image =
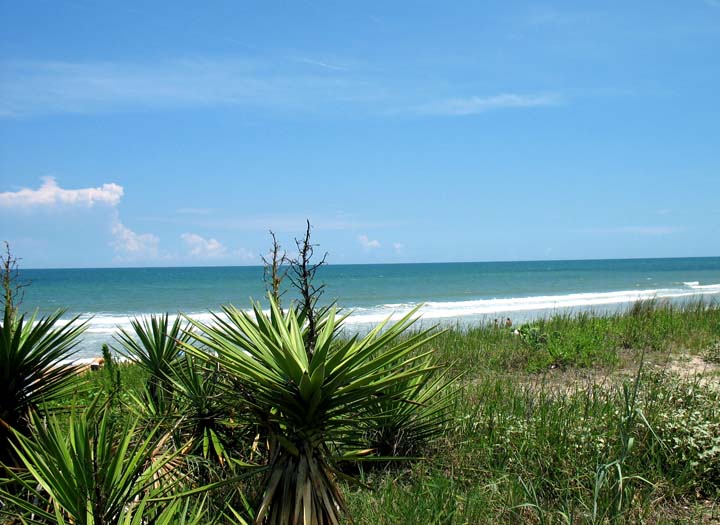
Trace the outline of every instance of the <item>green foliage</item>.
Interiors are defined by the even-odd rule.
[[[351,492],[348,503],[356,525],[456,525],[491,523],[496,522],[497,516],[487,504],[489,500],[485,498],[485,487],[480,483],[470,485],[458,480],[456,476],[449,476],[441,471],[428,472],[422,469],[417,469],[406,475],[389,474],[378,483],[375,497],[369,497],[366,490],[356,489]]]
[[[502,371],[522,369],[526,366],[528,359],[528,349],[512,331],[502,328],[497,328],[491,325],[481,325],[464,328],[459,326],[439,335],[432,343],[438,361],[454,375],[472,376],[481,375],[490,371]]]
[[[180,364],[174,367],[173,374],[169,379],[173,386],[177,401],[178,413],[182,420],[182,428],[186,434],[189,442],[187,450],[192,453],[200,452],[203,458],[213,460],[224,466],[227,461],[226,445],[231,438],[231,434],[225,422],[230,416],[229,408],[223,397],[223,378],[217,369],[210,369],[202,366],[196,359],[186,354]]]
[[[439,437],[445,432],[450,420],[456,393],[454,387],[457,377],[451,376],[445,370],[438,373],[411,377],[394,385],[386,390],[386,398],[377,400],[367,408],[366,423],[367,429],[364,441],[374,454],[383,458],[419,456]],[[433,362],[429,358],[424,365],[429,370],[433,368]]]
[[[617,361],[617,350],[609,340],[608,329],[608,318],[594,317],[586,313],[574,317],[559,315],[546,320],[542,319],[520,327],[518,336],[528,350],[527,368],[533,372],[549,368],[572,366],[587,367],[599,364],[612,364]]]
[[[624,358],[635,360],[644,352],[650,355],[680,350],[701,353],[712,362],[713,345],[720,341],[720,304],[713,302],[690,302],[678,305],[666,303],[644,302],[642,307],[631,307],[626,311],[603,315],[586,312],[571,314],[557,314],[518,326],[518,331],[489,324],[456,327],[439,336],[433,343],[438,361],[453,372],[464,376],[468,380],[491,372],[498,373],[523,371],[540,372],[553,368],[611,368],[621,363]]]
[[[29,422],[28,417],[29,412],[44,402],[51,402],[69,395],[77,386],[73,380],[78,368],[67,363],[80,336],[86,327],[86,323],[77,323],[75,318],[63,323],[59,322],[64,311],[59,311],[46,317],[37,318],[34,314],[29,320],[22,316],[13,320],[10,311],[6,309],[3,323],[0,327],[0,462],[11,463],[12,454],[10,444],[12,428],[27,435]]]
[[[338,319],[334,307],[324,311],[316,318],[317,338],[312,341],[312,352],[307,339],[308,325],[302,322],[293,307],[282,313],[271,298],[271,313],[266,315],[257,303],[251,315],[228,306],[224,308],[225,317],[216,316],[214,326],[193,322],[200,332],[194,336],[201,347],[184,344],[187,351],[211,364],[216,364],[244,387],[239,393],[258,425],[263,428],[268,443],[269,461],[263,497],[255,520],[274,524],[304,523],[321,525],[339,522],[344,500],[335,481],[337,474],[335,464],[339,454],[349,457],[364,453],[356,449],[362,442],[362,428],[359,424],[380,403],[397,401],[412,389],[411,378],[427,376],[434,368],[425,359],[429,351],[418,354],[413,352],[434,337],[427,331],[405,338],[400,337],[412,324],[414,311],[392,326],[384,322],[364,337],[341,341],[337,338],[343,318]]]
[[[622,314],[557,316],[527,324],[518,336],[505,327],[482,326],[444,331],[427,342],[421,332],[380,327],[371,340],[340,337],[341,321],[331,309],[317,316],[318,337],[314,352],[308,351],[307,320],[299,310],[243,313],[230,308],[185,343],[163,377],[167,411],[158,412],[144,400],[140,422],[130,423],[127,408],[147,390],[151,373],[135,361],[114,363],[106,354],[106,370],[82,375],[83,392],[51,396],[52,407],[87,404],[95,397],[109,398],[105,415],[55,412],[46,422],[35,420],[15,446],[30,442],[38,458],[60,448],[42,441],[41,432],[54,435],[79,463],[83,457],[69,441],[83,417],[87,417],[86,435],[94,436],[104,424],[114,454],[126,457],[147,440],[157,454],[143,464],[150,469],[156,458],[165,458],[180,482],[162,498],[152,485],[116,516],[122,525],[281,522],[295,514],[302,524],[306,488],[310,487],[309,501],[324,503],[324,495],[336,511],[344,501],[355,524],[582,523],[701,523],[720,518],[720,391],[711,355],[720,335],[720,307],[716,304],[656,305],[635,307]],[[12,483],[0,480],[5,516],[36,510],[37,523],[58,523],[50,496],[29,471],[16,470]],[[708,364],[703,377],[684,379],[670,371],[655,371],[650,364],[633,380],[609,366],[631,362],[644,352],[650,362],[665,362],[675,348],[702,356]],[[51,472],[83,472],[80,468],[46,459],[48,479]],[[52,481],[84,494],[75,475]],[[417,461],[356,462],[391,455],[416,457]],[[203,498],[189,487],[212,482],[214,489]],[[386,352],[400,346],[408,352],[394,359]],[[354,471],[371,493],[345,476]],[[62,506],[61,517],[68,523],[71,513]],[[122,446],[125,435],[132,435],[126,453]],[[356,360],[356,352],[366,352],[366,361]],[[462,373],[462,381],[445,385]]]
[[[673,478],[673,485],[680,488],[693,487],[696,492],[710,498],[720,496],[720,390],[697,380],[679,381],[667,372],[656,372],[646,377],[646,383],[651,382],[653,388],[643,394],[651,406],[651,422],[658,435],[662,437],[663,447],[661,452],[662,462],[658,467],[662,473]]]
[[[117,338],[121,345],[117,350],[119,354],[137,363],[148,372],[148,396],[147,401],[152,404],[155,411],[161,413],[170,409],[168,404],[171,399],[172,384],[170,380],[175,365],[180,362],[181,352],[181,344],[188,340],[190,336],[182,322],[179,315],[170,326],[168,313],[158,316],[151,316],[142,320],[136,319],[131,320],[132,332],[121,329]]]
[[[157,428],[144,432],[127,422],[111,417],[109,410],[93,405],[81,414],[73,411],[67,424],[52,416],[45,419],[34,412],[31,417],[33,433],[28,437],[17,434],[18,444],[13,446],[26,471],[11,476],[23,487],[20,493],[0,489],[1,497],[16,506],[11,512],[20,512],[27,522],[48,524],[105,525],[121,523],[148,523],[148,519],[163,511],[168,504],[166,500],[156,499],[173,493],[186,480],[177,458],[163,451],[164,437],[159,435]],[[142,515],[142,521],[132,517],[138,514]]]
[[[668,519],[679,503],[691,510],[692,502],[717,501],[720,494],[717,440],[720,417],[720,391],[665,373],[646,371],[640,376],[617,385],[558,388],[546,383],[526,383],[522,377],[493,375],[464,384],[444,446],[439,446],[435,456],[405,472],[391,471],[366,480],[379,488],[372,498],[366,492],[352,491],[347,502],[356,523],[621,523],[655,522],[648,516]],[[696,519],[677,520],[680,524],[701,522],[699,509]]]
[[[678,304],[655,301],[643,301],[634,303],[626,312],[611,317],[612,322],[611,333],[616,345],[621,347],[638,351],[663,351],[680,346],[697,351],[707,347],[720,336],[720,303],[699,300]]]
[[[169,501],[164,509],[158,514],[152,517],[152,525],[213,525],[222,519],[222,515],[213,515],[206,498],[198,499],[178,498]],[[146,496],[134,507],[134,511],[124,513],[117,525],[145,525],[150,523],[148,508],[154,503],[150,497]],[[239,521],[239,525],[248,525],[243,521]]]
[[[706,362],[716,364],[720,364],[720,340],[718,340],[709,345],[705,350],[702,355],[703,358]],[[720,332],[720,327],[718,331]]]
[[[635,436],[637,424],[643,424],[655,439],[655,431],[649,425],[642,410],[638,405],[638,394],[642,371],[642,364],[633,384],[623,383],[622,388],[622,409],[616,417],[616,434],[618,438],[616,446],[611,448],[610,460],[599,465],[596,470],[593,486],[592,512],[590,513],[591,523],[615,523],[624,516],[628,514],[635,498],[638,482],[650,485],[652,484],[640,475],[630,475],[627,471],[627,464],[635,444]]]

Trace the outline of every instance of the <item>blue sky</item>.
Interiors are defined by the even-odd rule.
[[[270,245],[267,229],[273,229],[288,248],[310,218],[316,239],[332,263],[522,260],[720,255],[720,0],[695,0],[660,2],[174,2],[0,1],[0,238],[8,240],[25,267],[159,266],[257,264]]]

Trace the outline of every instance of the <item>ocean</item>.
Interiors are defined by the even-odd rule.
[[[447,323],[466,325],[510,317],[515,324],[554,313],[590,310],[600,313],[621,309],[640,299],[688,300],[696,297],[711,301],[720,299],[720,257],[698,258],[404,264],[352,265],[326,265],[318,272],[316,283],[325,285],[321,303],[335,302],[352,313],[346,321],[347,329],[362,331],[389,316],[398,317],[422,302],[420,323],[424,326]],[[177,268],[28,269],[21,270],[21,280],[29,281],[20,310],[45,314],[60,308],[66,309],[65,318],[78,315],[90,325],[78,347],[78,357],[97,356],[103,343],[114,344],[113,336],[119,327],[128,327],[131,317],[164,312],[184,314],[207,321],[224,303],[247,309],[251,298],[261,300],[266,295],[262,267],[183,267]],[[288,302],[293,295],[289,290],[283,299]]]

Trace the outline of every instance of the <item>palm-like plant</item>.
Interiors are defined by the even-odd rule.
[[[6,464],[14,462],[10,441],[13,429],[27,435],[29,421],[28,416],[31,409],[38,407],[41,402],[50,402],[66,395],[73,386],[72,378],[79,370],[68,362],[79,337],[86,328],[86,323],[76,323],[77,317],[60,325],[60,319],[64,312],[60,311],[48,316],[39,318],[34,315],[27,319],[23,316],[13,319],[11,308],[6,307],[3,322],[0,326],[0,462]]]
[[[457,393],[452,387],[458,377],[448,375],[446,369],[435,374],[416,375],[393,386],[389,391],[388,400],[379,401],[368,409],[366,440],[377,456],[388,458],[417,456],[438,437],[445,431]],[[431,367],[429,358],[426,366]]]
[[[122,356],[135,362],[149,373],[148,384],[149,400],[158,412],[163,412],[167,407],[168,395],[172,389],[172,385],[169,379],[172,374],[173,367],[178,364],[182,355],[182,349],[179,343],[189,340],[189,334],[179,315],[170,326],[168,313],[158,316],[152,316],[148,318],[131,320],[132,332],[121,328],[117,340],[121,343],[121,347],[116,349]]]
[[[186,355],[182,363],[174,369],[173,375],[169,378],[173,386],[178,402],[179,408],[178,412],[183,416],[183,429],[188,435],[189,440],[188,449],[191,453],[202,451],[202,456],[207,459],[215,460],[221,465],[225,465],[226,453],[224,443],[226,436],[226,428],[223,423],[228,419],[228,408],[222,399],[221,379],[218,371],[205,369],[193,357]]]
[[[137,522],[130,517],[140,514],[145,520],[162,512],[168,501],[155,499],[171,493],[184,479],[178,469],[177,458],[162,451],[165,438],[155,428],[143,436],[135,426],[112,417],[107,409],[91,407],[82,413],[72,413],[67,426],[51,415],[46,422],[34,411],[31,416],[33,431],[31,438],[17,434],[16,452],[26,470],[25,474],[13,474],[14,480],[23,487],[23,491],[0,489],[0,497],[15,506],[13,512],[20,512],[25,522],[88,525],[100,525]]]
[[[220,522],[225,517],[220,514],[212,514],[213,510],[208,507],[207,498],[192,499],[188,498],[177,498],[170,500],[166,507],[150,521],[145,509],[153,504],[152,498],[146,496],[139,503],[133,512],[125,512],[123,518],[118,521],[118,525],[153,525],[212,525]],[[238,515],[238,525],[247,525],[245,521]]]
[[[337,337],[343,318],[338,318],[334,307],[324,311],[316,324],[318,330],[311,349],[308,348],[307,326],[293,307],[282,313],[271,297],[271,309],[268,315],[255,303],[253,313],[242,312],[232,307],[224,307],[225,317],[216,314],[213,326],[193,321],[200,330],[193,336],[203,347],[183,344],[187,351],[212,363],[217,363],[243,386],[244,401],[267,432],[269,462],[262,501],[256,515],[256,523],[318,525],[337,524],[345,507],[342,495],[336,483],[335,463],[341,453],[347,454],[361,447],[363,429],[359,422],[381,402],[401,399],[406,392],[402,386],[411,378],[425,376],[435,369],[424,358],[433,351],[413,352],[436,335],[427,330],[405,337],[400,337],[414,321],[415,310],[392,326],[382,323],[365,336],[342,341]]]

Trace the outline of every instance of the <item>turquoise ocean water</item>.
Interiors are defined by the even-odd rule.
[[[516,323],[542,315],[589,309],[600,312],[626,307],[635,300],[655,298],[679,301],[698,296],[710,300],[720,300],[720,257],[702,258],[562,261],[357,265],[329,265],[320,269],[317,281],[325,284],[324,302],[334,301],[353,312],[347,322],[348,329],[362,330],[389,316],[399,316],[421,302],[422,324],[449,323],[469,324],[500,317],[511,317]],[[59,308],[67,308],[66,317],[77,314],[89,320],[89,327],[79,348],[79,357],[97,355],[103,342],[111,343],[118,326],[127,327],[130,317],[159,312],[182,313],[205,320],[223,304],[231,303],[240,308],[247,308],[251,298],[262,299],[265,294],[261,267],[197,267],[193,268],[143,268],[22,270],[21,278],[32,283],[26,288],[22,310],[47,313]],[[284,300],[292,298],[289,291]]]

